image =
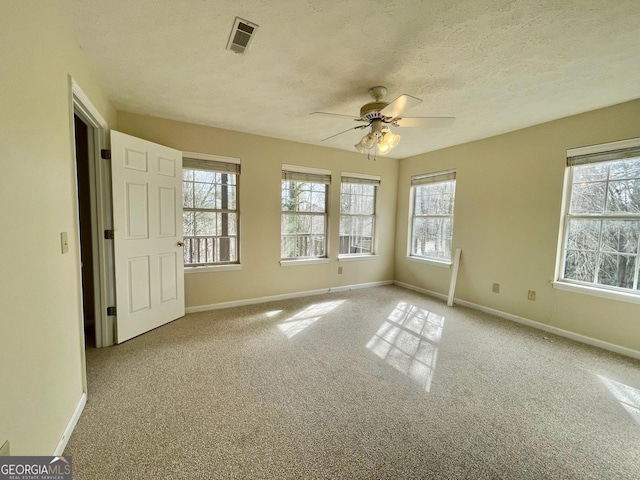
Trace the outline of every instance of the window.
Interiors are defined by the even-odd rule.
[[[437,173],[413,176],[411,181],[412,187],[412,202],[410,252],[410,256],[445,262],[451,262],[453,221],[456,180],[456,171],[447,171]]]
[[[341,179],[341,186],[340,205],[341,211],[339,236],[340,240],[339,255],[374,254],[375,217],[376,197],[377,187],[380,183],[380,177],[367,176],[358,174],[343,173]]]
[[[283,165],[281,188],[281,256],[283,260],[326,257],[327,235],[327,192],[331,177],[330,171]]]
[[[241,166],[232,159],[199,154],[188,154],[183,159],[183,210],[184,258],[185,266],[190,267],[238,263],[238,179]]]
[[[599,289],[623,291],[629,293],[640,294],[638,256],[640,236],[640,139],[568,150],[567,166],[566,200],[560,276],[561,281],[595,287]]]

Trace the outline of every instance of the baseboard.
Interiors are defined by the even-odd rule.
[[[436,292],[419,287],[413,285],[398,281],[394,281],[394,285],[400,286],[400,287],[411,290],[431,296],[445,301],[449,300],[447,295]],[[457,303],[457,301],[454,297],[454,303]]]
[[[246,299],[234,301],[222,302],[214,304],[186,307],[185,312],[192,313],[242,306],[276,301],[302,297],[360,289],[388,285],[395,283],[391,280],[372,282],[357,284],[305,291],[269,296]]]
[[[69,421],[57,446],[52,455],[53,456],[60,456],[62,455],[70,437],[79,419],[86,404],[87,399],[87,395],[84,391]]]
[[[640,359],[640,351],[621,346],[566,330],[495,309],[470,302],[454,298],[454,304],[485,312],[514,322],[534,328],[566,338],[610,351],[636,359]],[[418,287],[403,282],[395,281],[394,284],[398,286],[447,301],[447,296],[443,294]]]

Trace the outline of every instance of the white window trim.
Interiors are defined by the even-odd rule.
[[[361,261],[362,260],[376,260],[380,257],[375,253],[371,254],[361,254],[355,253],[357,254],[342,254],[338,255],[337,260],[340,262]]]
[[[350,258],[354,260],[371,259],[377,258],[378,236],[378,189],[381,184],[381,176],[377,175],[348,172],[341,172],[340,179],[340,195],[342,195],[341,184],[342,186],[342,178],[359,178],[367,180],[371,180],[379,183],[378,185],[374,185],[374,205],[373,222],[372,253],[367,253],[339,254],[337,258],[340,261],[346,261]],[[340,210],[339,214],[341,219],[343,214]]]
[[[566,291],[593,296],[630,303],[640,304],[640,295],[624,292],[610,290],[589,285],[585,285],[570,283],[566,281],[559,280],[552,282],[553,288]]]
[[[325,263],[329,262],[328,254],[329,252],[329,217],[330,189],[332,174],[331,170],[286,164],[281,164],[281,173],[287,171],[301,173],[305,173],[329,176],[329,183],[325,184],[326,188],[325,193],[325,212],[308,212],[306,213],[317,215],[323,214],[325,220],[325,255],[321,257],[306,257],[280,258],[280,266],[293,266],[317,263]],[[280,206],[280,216],[282,217],[283,212]],[[282,241],[282,230],[280,237]],[[280,203],[283,201],[280,197]],[[299,212],[292,214],[299,214]]]
[[[440,260],[433,257],[424,257],[412,255],[413,222],[415,203],[415,188],[420,185],[414,185],[410,184],[410,193],[408,215],[408,227],[406,248],[406,259],[413,262],[427,264],[447,268],[451,268],[453,261],[454,250],[455,251],[452,238],[451,252],[452,258]],[[427,174],[418,174],[409,176],[411,181],[416,177],[422,178],[453,174],[456,181],[456,194],[457,192],[457,169],[454,168]],[[454,213],[451,217],[453,222],[455,213],[455,196],[454,198]]]
[[[444,268],[451,268],[453,262],[445,260],[440,261],[433,258],[415,256],[413,255],[407,255],[406,258],[409,261],[417,263],[427,264]]]
[[[224,271],[241,270],[243,266],[239,263],[229,263],[231,264],[207,265],[197,266],[193,267],[189,267],[185,266],[184,271],[185,274],[216,272]]]
[[[565,245],[568,221],[568,213],[570,205],[573,168],[565,165],[565,170],[561,210],[554,277],[552,284],[553,288],[566,291],[630,303],[640,304],[640,293],[634,293],[609,289],[604,286],[580,284],[561,278],[565,267]],[[567,149],[566,158],[607,152],[640,146],[640,138],[633,138],[624,140]],[[640,251],[636,259],[640,260]]]
[[[238,189],[236,195],[237,235],[237,254],[238,262],[225,264],[210,264],[194,266],[184,266],[184,274],[213,272],[216,271],[223,271],[240,270],[242,267],[240,263],[241,254],[240,237],[240,200],[238,195],[239,191]],[[203,160],[208,160],[234,164],[241,165],[241,159],[236,157],[231,157],[195,152],[190,152],[182,151],[182,158],[189,158]],[[240,183],[238,177],[236,187]]]
[[[304,258],[294,259],[280,260],[281,267],[286,267],[307,265],[318,264],[323,264],[330,263],[330,259],[325,257],[321,257],[317,258]]]

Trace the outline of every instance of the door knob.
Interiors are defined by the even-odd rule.
[[[177,244],[180,247],[184,247],[185,243],[182,241],[178,241]]]

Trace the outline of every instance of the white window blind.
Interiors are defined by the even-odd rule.
[[[411,177],[411,185],[414,186],[423,185],[440,182],[452,180],[456,180],[456,173],[453,169],[448,171],[436,172],[437,173],[416,175]]]
[[[327,185],[331,183],[331,175],[326,173],[316,173],[287,170],[282,169],[282,180],[303,182],[316,183],[327,184]]]
[[[199,159],[197,158],[183,157],[183,168],[187,168],[199,170],[213,171],[223,173],[240,174],[240,164],[215,160]]]
[[[380,177],[367,175],[356,174],[352,173],[342,172],[341,178],[341,182],[344,183],[358,184],[379,186],[381,182]]]

